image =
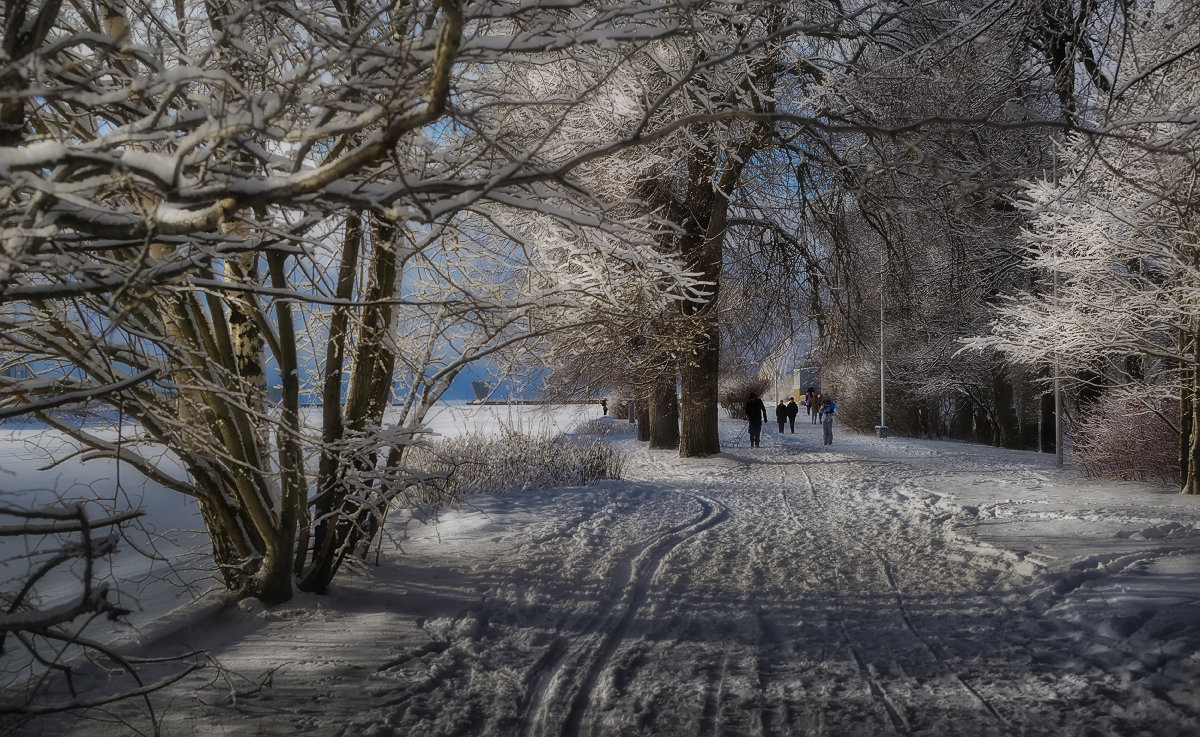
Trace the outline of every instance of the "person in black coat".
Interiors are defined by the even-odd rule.
[[[745,410],[749,423],[749,434],[751,443],[751,447],[760,447],[760,440],[762,424],[767,420],[767,415],[764,403],[754,392],[751,392],[745,404]]]
[[[776,410],[776,416],[779,428],[781,435],[784,431],[787,418],[787,409],[783,400],[779,400]]]
[[[794,434],[795,421],[798,415],[798,405],[794,398],[790,398],[786,406],[786,414],[790,427],[790,431]]]

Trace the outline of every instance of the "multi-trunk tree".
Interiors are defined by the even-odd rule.
[[[95,457],[114,458],[199,503],[220,573],[236,594],[282,602],[298,587],[323,592],[344,561],[363,553],[388,506],[415,477],[403,459],[430,408],[466,364],[559,326],[583,323],[632,292],[686,291],[691,280],[678,263],[633,234],[643,226],[608,217],[609,203],[573,176],[578,168],[630,142],[628,137],[579,134],[581,145],[555,146],[555,121],[600,92],[597,80],[548,99],[536,83],[540,67],[556,50],[645,43],[675,32],[656,4],[570,9],[438,1],[405,5],[331,2],[319,12],[296,13],[290,4],[144,6],[114,3],[85,8],[10,2],[6,42],[4,137],[0,152],[0,188],[5,199],[0,317],[5,363],[25,365],[33,375],[3,377],[5,409],[34,412],[66,399],[104,401],[141,425],[136,439],[111,437],[50,413],[42,417]],[[623,54],[591,55],[587,72],[600,81],[625,64]],[[536,106],[548,127],[513,132],[520,108]],[[525,215],[544,224],[552,238],[520,238],[514,223]]]

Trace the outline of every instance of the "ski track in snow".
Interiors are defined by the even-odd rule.
[[[628,565],[623,562],[617,578],[625,581],[618,601],[608,603],[602,608],[603,615],[582,630],[584,642],[601,641],[580,658],[589,662],[586,667],[567,668],[561,661],[550,668],[550,682],[573,694],[560,730],[554,730],[565,737],[580,735],[585,715],[591,707],[592,693],[601,674],[607,667],[616,649],[627,635],[631,625],[650,588],[652,580],[672,550],[696,535],[719,524],[726,516],[726,510],[715,502],[696,496],[701,509],[698,519],[668,530],[645,545]],[[535,692],[539,697],[532,710],[533,717],[527,723],[527,734],[546,734],[552,703],[563,700],[545,689],[539,689]],[[582,678],[570,679],[563,675],[573,670],[582,674]]]
[[[983,696],[959,676],[933,648],[914,626],[905,606],[903,596],[897,584],[891,567],[886,556],[879,550],[871,548],[860,540],[856,540],[852,543],[860,548],[858,552],[868,557],[876,559],[888,589],[895,602],[895,612],[903,624],[904,635],[912,637],[918,648],[930,657],[930,669],[943,672],[940,677],[958,684],[962,689],[997,721],[1001,727],[1007,729],[1007,722]],[[893,728],[900,734],[911,734],[912,728],[908,718],[887,694],[887,687],[874,677],[861,652],[861,646],[854,645],[860,639],[852,637],[848,631],[845,619],[840,618],[838,624],[842,640],[851,652],[862,676],[869,686],[871,693],[886,711]],[[844,587],[837,560],[831,560],[830,565],[834,573],[839,614],[843,611]],[[802,469],[803,474],[817,506],[824,516],[828,511],[820,496],[810,474]],[[783,492],[785,505],[794,518],[796,513],[786,499],[786,487]]]
[[[867,438],[839,438],[832,449],[822,448],[817,427],[799,424],[795,435],[765,434],[763,449],[737,448],[738,423],[725,422],[726,453],[688,462],[622,438],[613,440],[629,454],[625,481],[475,501],[474,508],[445,514],[443,525],[408,531],[404,548],[364,586],[323,606],[268,612],[224,612],[222,621],[236,632],[213,654],[234,669],[261,666],[290,641],[295,649],[279,661],[270,697],[188,701],[188,693],[213,693],[196,677],[176,692],[175,709],[167,712],[167,735],[305,735],[343,737],[502,735],[516,737],[595,737],[601,735],[875,736],[1200,735],[1193,684],[1200,675],[1195,599],[1105,612],[1120,597],[1122,577],[1196,572],[1195,504],[1116,536],[1116,546],[1068,559],[999,544],[980,533],[1038,517],[1036,497],[1023,499],[1020,492],[1062,482],[1044,463],[1014,464],[963,446],[875,445]],[[954,501],[947,490],[959,483],[993,485],[1013,495],[980,505]],[[1080,524],[1104,520],[1106,511],[1080,512]],[[84,724],[77,734],[111,735]],[[1045,514],[1073,523],[1070,510]]]

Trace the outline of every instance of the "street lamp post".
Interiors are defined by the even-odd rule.
[[[1060,469],[1063,465],[1063,441],[1062,412],[1062,401],[1060,367],[1058,352],[1057,349],[1054,354],[1054,375],[1053,382],[1054,404],[1055,440],[1055,466]],[[1054,296],[1057,304],[1058,290],[1059,274],[1056,266],[1053,275],[1053,282]]]
[[[884,307],[886,272],[886,244],[882,244],[881,249],[880,300],[879,317],[880,340],[879,344],[880,358],[880,423],[875,429],[876,437],[882,439],[887,438],[888,430],[885,419],[885,390]]]

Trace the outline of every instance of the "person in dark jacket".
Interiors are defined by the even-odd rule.
[[[790,427],[790,431],[794,434],[795,421],[798,415],[798,406],[794,398],[790,398],[786,406],[786,414]]]
[[[745,404],[745,410],[749,423],[749,434],[751,443],[751,447],[760,447],[760,441],[762,424],[767,420],[767,415],[764,403],[754,392],[751,392]]]
[[[775,411],[780,433],[781,435],[784,431],[787,418],[787,409],[783,400],[779,400],[777,407]]]

